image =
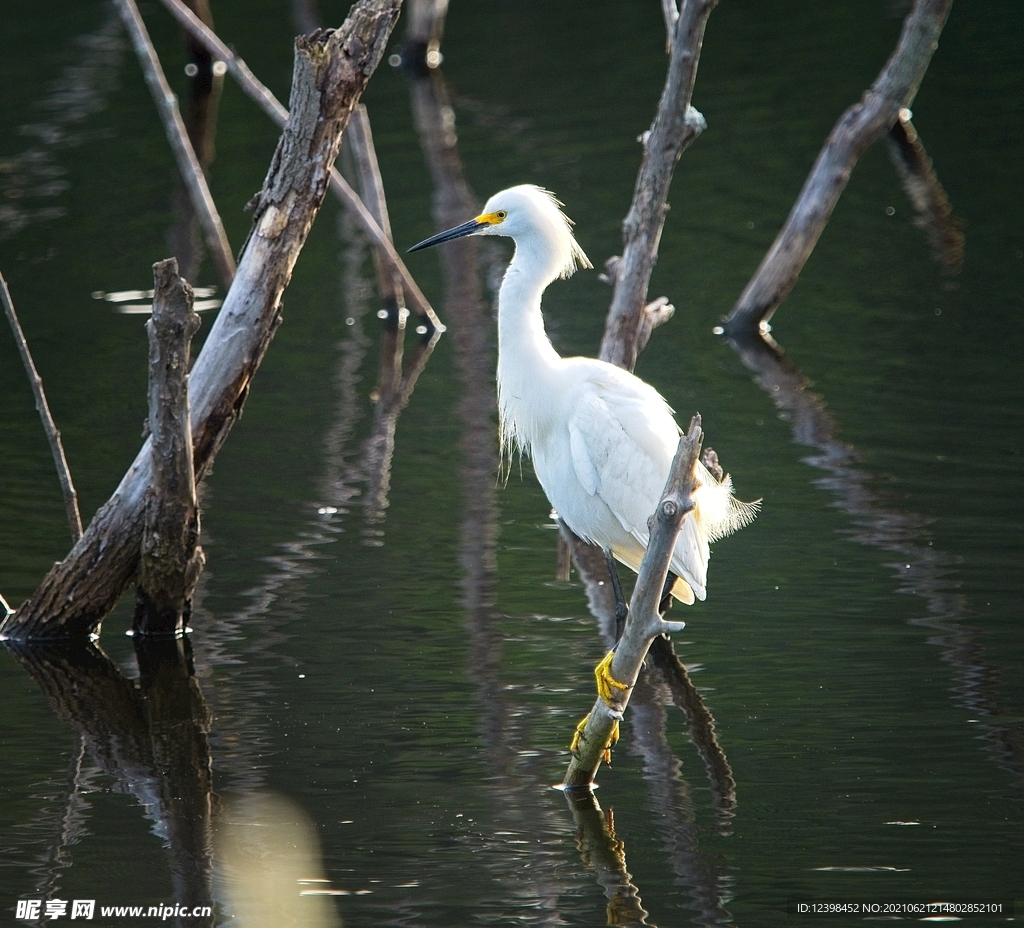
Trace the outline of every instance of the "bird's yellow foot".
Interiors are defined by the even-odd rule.
[[[570,747],[570,751],[576,755],[579,744],[581,740],[587,723],[590,717],[589,712],[578,724],[575,730]]]
[[[605,763],[610,765],[611,761],[611,750],[619,739],[619,722],[615,721],[614,725],[608,739],[603,752],[603,759]]]
[[[611,750],[619,739],[619,721],[616,720],[603,750],[603,759],[607,764],[611,764]],[[584,733],[590,714],[588,713],[577,725],[570,747],[570,751],[574,754],[576,754]]]
[[[614,706],[613,699],[613,690],[626,690],[630,686],[614,679],[611,674],[611,666],[615,651],[610,651],[595,668],[595,675],[598,693],[607,705]]]

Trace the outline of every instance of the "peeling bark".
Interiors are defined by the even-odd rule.
[[[154,265],[154,292],[153,315],[147,326],[150,340],[149,405],[149,428],[151,432],[153,479],[148,493],[134,625],[135,633],[145,635],[180,634],[186,617],[190,610],[194,588],[206,559],[199,544],[200,518],[195,482],[187,376],[191,339],[200,326],[199,316],[192,311],[193,297],[191,286],[178,276],[177,260],[171,258]]]

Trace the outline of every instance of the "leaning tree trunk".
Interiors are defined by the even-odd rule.
[[[240,413],[252,379],[281,319],[281,298],[314,219],[322,203],[344,128],[369,78],[383,55],[402,0],[359,0],[340,29],[323,31],[297,39],[289,118],[275,152],[262,190],[255,200],[253,224],[232,285],[189,379],[196,480],[201,480]],[[64,560],[54,565],[35,593],[0,628],[2,636],[20,639],[44,639],[93,634],[138,573],[147,491],[151,481],[151,448],[147,441],[110,499],[99,510],[87,530]]]

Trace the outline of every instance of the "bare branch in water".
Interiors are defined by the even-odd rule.
[[[656,115],[651,127],[642,137],[643,159],[637,178],[632,204],[623,225],[623,254],[621,260],[606,266],[615,288],[600,351],[600,358],[629,370],[633,369],[644,338],[658,322],[647,318],[649,310],[658,308],[658,300],[648,305],[647,294],[668,207],[667,198],[675,167],[681,154],[705,127],[704,117],[690,106],[706,22],[718,0],[697,0],[685,4],[680,14],[675,18],[668,72]]]
[[[83,529],[76,493],[60,437],[47,402],[42,380],[35,366],[23,331],[20,325],[7,283],[0,273],[0,293],[6,314],[34,394],[36,407],[39,413],[50,446],[63,496],[66,513],[73,542],[77,542],[82,535]],[[2,605],[7,608],[5,601]]]
[[[244,61],[237,56],[197,17],[179,0],[160,0],[184,29],[222,61],[243,90],[280,127],[284,126],[288,118],[288,111],[253,74]],[[380,249],[401,280],[407,302],[411,310],[428,321],[430,327],[437,331],[444,331],[444,327],[414,280],[386,234],[380,227],[358,195],[333,166],[330,171],[330,189],[343,204],[352,209],[359,223],[376,247]]]
[[[897,122],[901,111],[911,105],[933,55],[953,0],[917,0],[906,20],[895,51],[874,83],[861,100],[843,114],[828,137],[784,225],[733,309],[723,323],[725,334],[732,336],[745,329],[753,329],[766,322],[795,286],[800,272],[813,250],[861,154]]]
[[[400,8],[400,0],[358,0],[340,28],[297,39],[292,90],[292,111],[254,206],[253,224],[241,257],[236,277],[191,373],[189,379],[196,480],[202,480],[242,410],[252,380],[281,320],[281,300],[300,252],[326,193],[329,174],[351,112],[382,55]],[[138,571],[147,491],[152,479],[151,442],[146,442],[115,492],[65,559],[53,567],[32,597],[0,626],[0,632],[21,639],[75,637],[94,633]]]
[[[181,175],[202,228],[207,245],[218,268],[225,288],[230,286],[236,270],[234,258],[200,163],[193,148],[179,110],[176,97],[167,82],[143,21],[134,0],[116,0],[118,8],[145,75],[146,81],[156,104]]]

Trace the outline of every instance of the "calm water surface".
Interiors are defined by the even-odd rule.
[[[284,321],[203,495],[206,564],[192,624],[193,680],[161,649],[134,654],[127,603],[105,621],[99,650],[1,655],[0,924],[13,924],[19,899],[95,899],[100,906],[209,901],[215,917],[181,924],[404,926],[529,925],[849,924],[858,917],[796,917],[791,902],[1024,901],[1024,676],[1023,336],[1024,16],[1016,4],[956,4],[914,108],[915,121],[967,236],[963,271],[951,280],[933,262],[883,145],[866,153],[797,287],[772,323],[794,369],[758,376],[711,330],[736,299],[778,229],[834,119],[872,82],[898,36],[903,3],[759,4],[728,0],[711,15],[694,102],[710,125],[679,164],[652,290],[678,307],[637,364],[685,419],[695,410],[743,498],[764,497],[759,520],[715,549],[707,602],[690,609],[673,645],[714,720],[715,741],[697,736],[656,670],[631,705],[612,767],[600,771],[600,814],[572,809],[558,790],[573,727],[592,702],[592,668],[607,646],[579,573],[556,579],[556,534],[528,463],[497,480],[491,299],[507,247],[419,254],[409,264],[448,326],[396,422],[388,480],[368,463],[381,339],[370,261],[334,202],[321,213],[285,298]],[[148,287],[175,225],[173,164],[134,59],[108,5],[90,1],[6,10],[0,36],[0,258],[50,397],[87,518],[107,498],[136,453],[146,408],[143,321],[92,295]],[[464,178],[479,200],[512,183],[536,182],[558,192],[596,266],[614,253],[666,63],[658,3],[452,4],[443,67]],[[68,548],[59,490],[12,340],[0,335],[0,593],[17,605]],[[383,66],[366,94],[397,243],[407,246],[438,229],[433,173],[413,121],[425,105],[402,72]],[[230,82],[220,98],[211,185],[236,249],[277,134]],[[214,3],[218,30],[281,97],[288,95],[294,22],[287,2]],[[609,293],[593,271],[553,287],[545,303],[551,337],[563,353],[596,353]],[[171,20],[153,3],[143,10],[176,89],[185,93],[184,53]],[[203,261],[192,283],[216,286],[214,267]],[[321,16],[337,23],[346,5],[323,1]]]

